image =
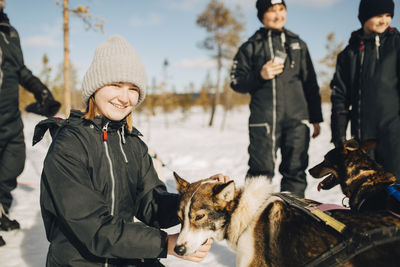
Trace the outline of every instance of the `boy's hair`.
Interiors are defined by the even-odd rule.
[[[97,111],[97,106],[94,100],[94,96],[93,95],[89,98],[88,103],[86,110],[82,111],[85,113],[83,117],[86,119],[91,120],[92,120],[95,118]],[[133,127],[132,118],[132,113],[134,112],[132,112],[125,118],[126,122],[126,126],[129,131],[132,131]]]
[[[258,18],[262,23],[265,12],[271,7],[276,4],[281,4],[285,6],[286,7],[285,1],[283,0],[257,0],[256,4],[257,12],[257,16]]]
[[[375,16],[388,13],[393,17],[394,15],[394,4],[393,0],[361,0],[359,7],[359,12],[358,17],[362,25],[363,26],[367,20]]]

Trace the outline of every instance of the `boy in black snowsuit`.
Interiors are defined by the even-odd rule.
[[[377,139],[379,144],[373,156],[378,163],[382,164],[385,169],[393,173],[396,177],[400,177],[400,79],[400,35],[397,29],[389,27],[394,13],[394,0],[361,0],[359,8],[359,18],[362,28],[352,33],[349,43],[345,49],[338,56],[335,74],[331,83],[332,93],[332,140],[336,146],[340,145],[346,138],[347,121],[351,121],[351,135],[361,140]]]
[[[11,191],[17,187],[17,178],[22,172],[24,168],[25,158],[25,147],[23,131],[23,125],[18,104],[19,84],[34,94],[37,102],[32,104],[27,107],[27,111],[36,113],[47,116],[52,116],[58,111],[60,104],[54,100],[48,88],[24,65],[23,56],[17,31],[10,25],[8,17],[3,11],[5,4],[5,0],[0,0],[0,89],[0,214],[0,230],[7,230],[19,228],[18,222],[9,219],[8,215],[12,200]],[[4,240],[0,237],[0,245],[5,245]]]
[[[308,151],[310,136],[308,121],[313,125],[313,137],[319,136],[320,130],[319,123],[322,122],[321,99],[314,69],[306,44],[295,34],[284,28],[286,21],[286,3],[282,0],[258,0],[256,4],[259,20],[266,26],[261,28],[240,47],[234,59],[231,75],[231,88],[240,93],[250,93],[251,96],[249,126],[250,144],[248,149],[249,153],[249,169],[245,178],[264,175],[271,179],[274,175],[274,169],[277,149],[281,148],[282,160],[279,170],[283,177],[281,183],[281,190],[291,192],[303,198],[307,183],[305,171],[308,165]]]

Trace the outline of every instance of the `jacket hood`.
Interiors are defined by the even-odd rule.
[[[374,41],[376,35],[378,35],[381,40],[390,35],[397,33],[398,31],[396,28],[392,27],[389,26],[382,34],[373,34],[368,36],[364,36],[363,32],[363,28],[361,28],[353,32],[352,32],[351,36],[349,40],[349,45],[358,45],[362,42]]]
[[[102,116],[96,116],[93,120],[89,120],[84,118],[83,119],[84,113],[78,110],[71,110],[70,116],[69,119],[71,122],[81,121],[82,119],[86,122],[95,125],[98,129],[102,130],[104,126],[108,123],[108,125],[107,129],[113,131],[120,130],[123,126],[126,133],[129,134],[133,135],[142,136],[142,134],[135,128],[134,127],[130,133],[126,127],[127,123],[125,117],[123,120],[119,121],[113,121],[107,118]]]
[[[47,119],[40,121],[35,127],[32,144],[33,145],[41,141],[43,137],[47,130],[49,130],[52,137],[54,139],[58,131],[63,127],[67,125],[80,125],[78,124],[94,125],[99,131],[103,131],[103,126],[108,123],[107,131],[117,131],[123,127],[125,135],[143,136],[135,127],[130,132],[126,127],[126,120],[124,119],[120,121],[112,121],[104,117],[96,116],[93,120],[83,119],[84,113],[78,110],[71,110],[70,116],[68,119],[64,119],[56,117],[51,117]]]
[[[249,41],[264,39],[268,36],[268,32],[271,31],[272,33],[272,35],[279,35],[283,32],[288,36],[294,38],[299,38],[299,36],[293,33],[285,28],[283,28],[283,30],[268,29],[264,27],[260,27],[249,39]]]

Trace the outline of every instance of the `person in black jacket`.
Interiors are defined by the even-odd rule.
[[[351,135],[360,140],[377,139],[379,144],[375,152],[370,155],[387,170],[392,172],[396,177],[400,178],[400,54],[400,35],[397,29],[389,27],[394,13],[394,2],[390,0],[361,0],[359,8],[359,18],[362,28],[352,33],[349,43],[342,52],[338,55],[336,69],[331,85],[332,93],[332,116],[331,120],[332,140],[335,146],[340,146],[346,138],[346,129],[349,120],[351,123]]]
[[[37,101],[27,107],[27,110],[45,116],[52,116],[58,111],[60,104],[54,100],[51,93],[45,85],[36,77],[32,73],[24,64],[23,56],[17,31],[10,25],[8,17],[4,12],[5,4],[5,0],[0,0],[0,107],[0,229],[5,231],[19,228],[19,223],[15,220],[10,220],[8,215],[12,202],[12,196],[11,191],[17,187],[17,178],[23,171],[25,160],[25,147],[23,131],[23,124],[21,118],[18,99],[19,89],[19,85],[33,93]],[[5,245],[4,240],[0,237],[0,245]]]
[[[313,125],[313,137],[317,137],[321,131],[318,123],[322,122],[321,101],[315,71],[306,45],[298,36],[284,28],[286,21],[286,3],[282,0],[257,0],[256,5],[258,12],[257,16],[264,25],[240,47],[235,57],[231,73],[231,88],[240,93],[251,93],[249,126],[250,144],[248,149],[249,153],[249,167],[246,178],[262,175],[272,178],[274,174],[275,163],[277,148],[281,149],[282,159],[279,170],[282,174],[281,191],[289,191],[302,198],[307,184],[305,170],[308,165],[308,151],[310,136],[307,120]]]
[[[54,118],[40,122],[35,128],[34,143],[40,140],[47,129],[53,134],[53,141],[44,162],[41,183],[41,210],[47,237],[50,243],[46,266],[86,266],[164,266],[157,260],[171,254],[177,256],[173,250],[178,234],[168,235],[159,228],[169,228],[179,223],[177,212],[179,199],[177,194],[167,192],[165,184],[159,180],[146,145],[140,138],[141,134],[132,125],[132,110],[145,99],[146,85],[146,76],[144,66],[138,54],[123,37],[116,35],[111,37],[97,47],[93,60],[84,77],[83,84],[83,101],[87,107],[85,112],[73,111],[67,121]],[[183,259],[200,262],[206,255],[212,242],[211,239],[193,255]],[[134,216],[142,222],[133,222]],[[227,177],[217,175],[221,181]]]

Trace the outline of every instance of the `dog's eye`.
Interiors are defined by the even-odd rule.
[[[200,219],[204,218],[205,214],[200,214],[202,215],[197,215],[195,219],[197,221],[202,220]]]

